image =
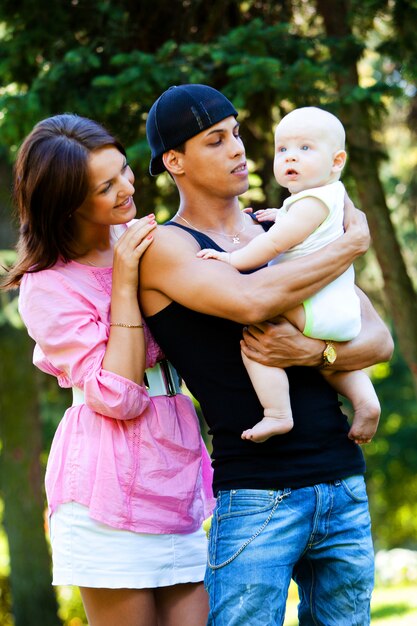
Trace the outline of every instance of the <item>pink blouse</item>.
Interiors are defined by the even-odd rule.
[[[91,517],[112,527],[153,534],[194,532],[211,512],[214,502],[211,489],[212,474],[209,456],[200,435],[198,420],[191,399],[185,395],[149,397],[145,387],[101,368],[109,332],[109,324],[112,269],[90,267],[73,261],[66,264],[61,261],[50,269],[24,276],[20,289],[19,310],[30,335],[35,340],[34,363],[41,370],[56,377],[61,387],[77,387],[83,390],[85,403],[67,408],[54,436],[46,470],[46,489],[50,514],[62,503],[74,501],[89,507]],[[163,355],[145,325],[147,345],[146,366],[151,368]]]

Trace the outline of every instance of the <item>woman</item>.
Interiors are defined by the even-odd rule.
[[[203,585],[206,557],[206,540],[200,524],[211,510],[211,470],[191,400],[179,392],[178,380],[144,324],[138,304],[138,263],[152,240],[156,222],[152,214],[131,223],[135,215],[133,176],[121,144],[96,122],[67,113],[40,121],[21,145],[15,168],[15,197],[21,225],[17,260],[3,284],[4,288],[20,287],[19,308],[30,335],[35,341],[34,363],[42,370],[56,377],[61,387],[72,387],[74,400],[59,425],[53,441],[46,472],[46,487],[50,517],[54,585],[78,584],[90,626],[175,626],[195,626],[206,624],[207,602]]]

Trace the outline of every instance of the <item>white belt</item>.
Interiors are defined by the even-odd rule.
[[[167,359],[164,359],[157,363],[153,368],[149,368],[145,370],[144,380],[149,396],[156,396],[161,395],[172,396],[181,393],[181,380],[176,370],[173,366]]]
[[[181,393],[181,381],[177,372],[170,362],[165,359],[157,363],[153,368],[145,370],[144,382],[150,397],[163,395],[172,396]],[[73,397],[72,406],[80,405],[85,403],[84,392],[81,388],[72,387]]]
[[[80,405],[85,403],[84,395],[84,391],[81,389],[77,387],[73,387],[72,390],[73,396],[73,400],[72,404],[73,406]]]

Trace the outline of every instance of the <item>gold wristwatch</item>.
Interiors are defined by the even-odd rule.
[[[321,367],[324,368],[334,364],[337,358],[337,353],[334,344],[330,341],[325,341],[326,345],[322,355],[323,362]]]

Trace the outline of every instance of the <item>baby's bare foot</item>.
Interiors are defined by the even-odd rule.
[[[271,436],[283,434],[289,432],[293,427],[293,420],[291,416],[287,416],[285,417],[275,418],[269,417],[265,417],[252,428],[243,431],[241,438],[250,440],[254,442],[263,442],[270,438]]]
[[[379,403],[375,401],[361,403],[355,410],[351,428],[347,436],[358,444],[370,443],[377,430],[380,414],[380,407]]]

